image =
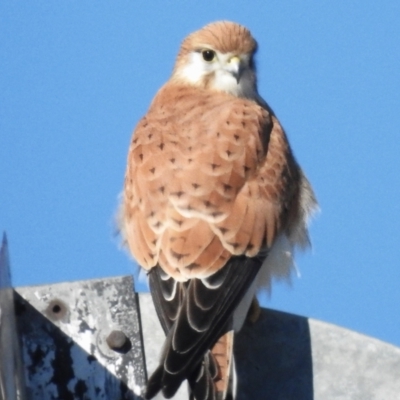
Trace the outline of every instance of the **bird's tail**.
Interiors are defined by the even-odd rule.
[[[232,393],[236,389],[233,384],[236,380],[235,375],[233,348],[234,340],[234,331],[230,330],[219,339],[212,349],[211,352],[218,366],[218,375],[215,382],[217,393],[221,393],[223,400],[227,399],[227,395],[230,393],[233,399],[237,393]]]
[[[234,331],[232,330],[221,336],[217,342],[209,352],[205,355],[203,363],[189,381],[189,385],[191,394],[190,400],[234,400],[236,397],[236,380],[234,364],[233,346],[234,340]]]

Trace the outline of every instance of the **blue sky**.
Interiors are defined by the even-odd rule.
[[[160,86],[168,79],[181,41],[187,34],[211,21],[227,19],[247,25],[259,42],[258,67],[260,92],[273,108],[286,129],[296,155],[315,188],[322,211],[312,223],[313,251],[297,258],[302,278],[293,278],[292,286],[276,283],[270,300],[263,302],[269,307],[319,319],[353,329],[400,346],[400,48],[400,2],[394,1],[218,1],[214,2],[188,1],[26,1],[0,2],[0,230],[6,230],[9,238],[13,279],[16,286],[95,278],[134,273],[134,263],[119,248],[113,234],[113,216],[122,186],[127,152],[132,130]]]

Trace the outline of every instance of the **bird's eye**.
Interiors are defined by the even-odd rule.
[[[212,50],[202,50],[202,56],[205,61],[209,62],[213,61],[216,55],[214,51]]]

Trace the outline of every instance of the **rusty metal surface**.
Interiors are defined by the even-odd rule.
[[[139,399],[145,384],[145,372],[137,303],[132,277],[117,277],[108,279],[74,282],[20,288],[16,288],[16,307],[18,327],[21,337],[27,389],[30,400],[48,400],[53,399],[72,400]]]
[[[4,233],[0,250],[0,400],[21,400],[25,399],[24,383],[22,371],[21,358],[18,336],[16,332],[13,291],[11,281],[9,260],[7,239]]]

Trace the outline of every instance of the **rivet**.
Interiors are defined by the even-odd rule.
[[[120,353],[126,353],[130,350],[132,346],[130,341],[128,337],[122,331],[118,330],[114,330],[107,336],[106,341],[110,349]]]

